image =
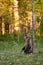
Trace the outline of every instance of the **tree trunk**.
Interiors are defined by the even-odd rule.
[[[32,0],[32,53],[34,49],[34,0]]]

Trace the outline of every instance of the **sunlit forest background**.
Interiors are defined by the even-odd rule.
[[[22,0],[0,0],[0,34],[2,38],[0,38],[0,40],[2,40],[3,36],[5,37],[5,36],[8,36],[14,39],[15,38],[15,39],[18,39],[18,38],[15,38],[15,37],[18,37],[21,38],[22,35],[22,39],[21,40],[23,39],[23,37],[26,33],[29,33],[31,35],[31,32],[32,32],[32,0],[27,0],[27,1],[26,0],[23,0],[23,1]],[[34,30],[35,30],[35,36],[40,38],[40,37],[43,37],[43,1],[42,0],[34,0]],[[14,37],[14,38],[13,37]],[[3,39],[4,40],[4,39]],[[19,40],[18,41],[19,41]]]
[[[33,2],[34,6],[34,31],[33,29],[34,33],[34,40],[35,42],[34,41],[35,46],[34,50],[35,48],[35,52],[37,52],[36,54],[29,56],[27,54],[27,56],[23,54],[20,54],[20,51],[23,46],[25,42],[24,37],[27,33],[28,34],[31,36],[32,39],[32,0],[0,0],[0,65],[43,65],[43,56],[42,52],[39,52],[42,54],[39,54],[38,51],[42,51],[43,51],[43,0],[34,0],[34,4]]]

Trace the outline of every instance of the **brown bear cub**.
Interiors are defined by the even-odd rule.
[[[23,46],[22,51],[25,51],[23,52],[27,54],[32,53],[32,45],[31,40],[29,35],[26,35],[26,37],[25,35],[26,43],[24,47]]]

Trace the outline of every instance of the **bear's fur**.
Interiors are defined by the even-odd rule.
[[[25,36],[27,37],[24,39],[26,39],[26,43],[24,47],[23,46],[22,51],[25,51],[23,52],[27,54],[32,53],[32,45],[31,40],[29,36]]]

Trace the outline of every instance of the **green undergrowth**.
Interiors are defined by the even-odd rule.
[[[1,40],[0,45],[0,65],[43,65],[43,44],[40,42],[35,43],[34,46],[34,53],[32,54],[25,54],[22,52],[21,51],[22,47],[24,46],[24,42],[20,43],[18,43],[14,41],[9,41],[11,42],[6,41],[2,42]]]

